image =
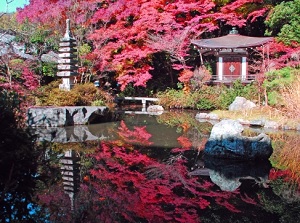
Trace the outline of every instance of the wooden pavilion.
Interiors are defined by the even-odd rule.
[[[202,55],[206,53],[211,52],[215,55],[217,60],[216,67],[216,73],[213,77],[212,81],[214,84],[221,83],[231,83],[239,78],[243,83],[248,83],[256,79],[256,75],[250,75],[248,71],[248,50],[257,47],[263,47],[263,53],[265,50],[265,45],[267,48],[267,55],[268,53],[268,43],[273,40],[273,37],[253,37],[240,35],[237,30],[233,28],[228,35],[220,37],[207,39],[196,40],[192,40],[191,43],[198,49],[200,56],[202,65],[203,63]]]

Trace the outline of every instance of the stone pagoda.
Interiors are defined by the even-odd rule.
[[[66,150],[64,156],[60,161],[61,167],[61,172],[63,181],[63,185],[65,193],[69,196],[71,204],[71,210],[74,211],[75,209],[75,196],[79,189],[80,179],[80,163],[79,165],[80,158],[76,153],[75,151],[71,150]]]
[[[76,76],[78,76],[78,69],[77,62],[76,58],[77,58],[76,52],[77,52],[76,46],[76,41],[74,37],[72,35],[70,29],[70,21],[68,18],[66,21],[66,31],[64,37],[60,39],[59,50],[58,70],[57,75],[58,77],[62,77],[62,84],[59,85],[59,88],[65,90],[71,90],[75,83]]]

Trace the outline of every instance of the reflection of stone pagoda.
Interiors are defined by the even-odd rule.
[[[65,152],[64,158],[60,160],[61,166],[61,171],[63,182],[64,189],[65,193],[69,195],[71,203],[71,210],[75,210],[75,203],[74,205],[75,197],[75,196],[78,191],[80,182],[79,165],[78,161],[80,160],[79,156],[72,150],[69,150]]]
[[[59,46],[60,46],[59,51],[59,56],[60,58],[58,62],[58,71],[57,76],[62,77],[62,84],[60,84],[59,88],[61,89],[68,90],[72,89],[75,83],[75,78],[78,74],[77,71],[78,70],[76,57],[78,57],[74,54],[77,52],[76,48],[76,41],[74,37],[72,35],[70,29],[70,21],[68,18],[66,21],[66,30],[65,34],[63,38],[61,38]]]

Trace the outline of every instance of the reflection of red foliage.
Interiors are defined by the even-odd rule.
[[[69,196],[64,192],[63,188],[55,186],[44,191],[40,194],[38,196],[39,204],[44,207],[48,207],[47,208],[50,214],[48,219],[52,222],[72,222],[70,200]]]
[[[217,205],[218,204],[224,206],[229,210],[232,212],[238,212],[236,213],[240,212],[239,210],[234,207],[235,206],[231,204],[227,201],[228,200],[220,197],[216,198]]]
[[[247,194],[243,194],[243,196],[241,196],[241,199],[246,203],[255,205],[258,203],[254,200],[256,199],[250,198]]]
[[[270,170],[269,177],[270,180],[275,180],[279,178],[281,178],[285,180],[286,181],[288,181],[292,178],[290,178],[292,174],[290,170],[277,170],[273,168],[273,169]]]
[[[182,136],[181,136],[177,138],[177,140],[180,144],[181,146],[185,148],[189,148],[192,147],[192,143],[190,142],[189,138]]]
[[[215,185],[207,181],[200,182],[196,177],[190,177],[186,166],[185,165],[185,160],[180,156],[173,160],[172,164],[166,164],[160,163],[137,151],[102,143],[100,147],[95,153],[91,155],[96,161],[96,165],[90,172],[92,176],[90,180],[91,185],[98,195],[98,199],[111,205],[100,212],[104,215],[109,216],[113,213],[118,213],[121,217],[133,222],[139,219],[146,219],[150,222],[199,222],[199,210],[207,208],[210,204],[208,200],[215,199],[217,203],[233,212],[239,211],[228,201],[240,193],[238,192],[231,193],[220,191],[214,191],[210,189]]]
[[[126,143],[144,145],[150,145],[153,143],[148,140],[153,136],[151,134],[146,131],[146,126],[140,127],[134,127],[134,130],[129,130],[124,121],[121,121],[120,126],[118,129],[118,133],[119,135]]]

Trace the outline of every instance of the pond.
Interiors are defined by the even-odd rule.
[[[278,133],[277,142],[280,146],[276,147],[270,160],[258,162],[238,162],[210,159],[203,156],[203,150],[213,124],[196,120],[194,111],[170,111],[159,115],[118,113],[119,120],[107,123],[63,128],[38,129],[39,136],[38,140],[39,152],[35,161],[30,161],[36,168],[36,174],[28,172],[28,163],[24,164],[18,176],[21,191],[11,190],[1,192],[1,198],[5,205],[2,217],[3,222],[161,222],[297,222],[300,218],[300,204],[299,173],[297,167],[300,153],[295,152],[300,138],[299,133]],[[293,149],[286,151],[283,142],[294,142]],[[249,134],[261,130],[255,129],[246,129]],[[19,164],[23,162],[20,157]]]

